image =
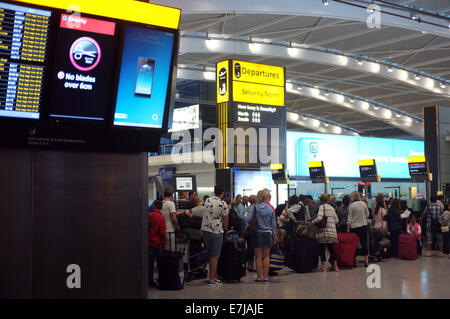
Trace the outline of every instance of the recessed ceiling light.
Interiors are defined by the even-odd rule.
[[[329,96],[329,92],[325,92],[324,94],[325,96]]]
[[[420,80],[420,76],[416,74],[414,77],[415,80]]]
[[[358,58],[356,61],[356,63],[359,65],[363,65],[363,61],[359,60]]]
[[[388,67],[387,70],[388,72],[392,73],[394,71],[392,67]]]
[[[374,105],[373,104],[373,108],[376,110],[380,109],[379,108],[378,106]]]
[[[329,1],[327,0],[322,0],[323,5],[328,6],[329,5]]]
[[[353,103],[356,101],[352,98],[350,98],[350,102]]]
[[[396,116],[398,118],[402,117],[400,116],[402,115],[397,113]]]
[[[446,88],[446,84],[442,82],[441,81],[440,86],[442,89]]]

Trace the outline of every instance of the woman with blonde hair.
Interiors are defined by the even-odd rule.
[[[247,217],[247,221],[248,225],[252,225],[253,219],[256,218],[256,229],[251,237],[251,245],[254,249],[257,275],[256,282],[265,283],[269,283],[270,249],[277,243],[276,222],[274,211],[266,202],[266,201],[270,200],[270,190],[265,189],[258,192],[257,197],[258,203],[257,203],[249,208],[249,213]]]
[[[366,203],[361,200],[360,194],[356,191],[351,193],[351,200],[353,202],[349,205],[348,212],[347,232],[355,233],[359,237],[362,248],[362,253],[365,257],[365,266],[368,267],[368,231],[367,227],[368,223],[367,220],[369,216],[369,211]],[[356,268],[357,263],[355,254],[354,261],[354,265]]]

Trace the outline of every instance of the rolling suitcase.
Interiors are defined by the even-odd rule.
[[[297,237],[298,236],[294,233],[287,233],[284,239],[283,252],[285,257],[284,261],[284,265],[292,269],[294,269],[294,244]]]
[[[164,290],[178,290],[183,289],[184,285],[184,276],[183,253],[180,251],[162,251],[158,259],[158,275],[159,289]],[[169,247],[172,247],[171,243],[172,239],[172,234],[176,244],[175,232],[169,235]]]
[[[301,273],[305,273],[312,272],[315,263],[314,259],[316,254],[317,241],[306,237],[299,237],[295,240],[294,247],[293,264],[293,268],[296,272]]]
[[[343,267],[353,267],[354,259],[359,240],[359,238],[356,234],[352,233],[338,233],[338,239],[339,243],[334,245],[334,249],[337,257],[338,266]]]
[[[246,275],[246,254],[245,241],[239,238],[238,232],[232,230],[227,232],[224,244],[223,244],[219,260],[217,269],[218,275],[222,277],[223,281],[228,282],[239,282],[242,277]]]
[[[413,235],[405,234],[401,234],[399,237],[398,257],[401,259],[412,260],[416,260],[417,258],[417,240]]]

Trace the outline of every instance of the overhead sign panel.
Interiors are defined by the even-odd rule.
[[[172,8],[154,4],[139,1],[127,0],[58,0],[16,0],[20,2],[32,4],[70,11],[79,11],[85,14],[91,14],[116,19],[146,24],[173,29],[178,29],[181,13],[181,9]]]
[[[233,81],[233,99],[235,102],[239,102],[259,104],[278,106],[284,106],[284,87],[273,86],[251,83],[245,82]]]

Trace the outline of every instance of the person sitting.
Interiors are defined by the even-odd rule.
[[[317,224],[326,216],[327,220],[327,224],[324,228],[320,228],[317,234],[318,242],[319,240],[320,257],[322,264],[320,271],[322,272],[326,272],[326,258],[325,249],[329,249],[328,250],[331,256],[330,262],[332,262],[334,267],[335,272],[339,270],[337,263],[337,257],[333,245],[338,243],[338,239],[336,230],[336,226],[339,222],[338,218],[333,207],[327,203],[329,202],[328,194],[323,193],[320,198],[321,205],[319,209],[317,218],[311,221],[312,224]]]
[[[421,249],[422,245],[421,240],[421,229],[420,225],[417,221],[416,215],[414,214],[410,214],[410,218],[409,216],[410,221],[408,225],[407,226],[407,233],[412,235],[416,238],[417,242],[417,251],[418,255],[421,255]]]

